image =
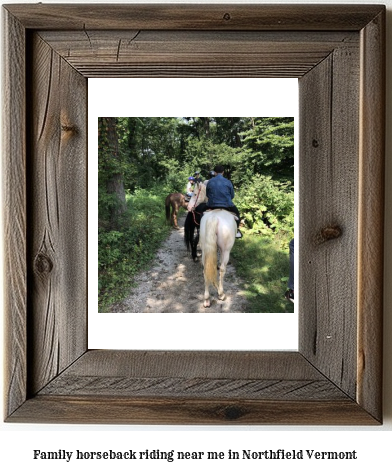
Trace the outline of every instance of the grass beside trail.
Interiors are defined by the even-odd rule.
[[[166,224],[164,202],[166,194],[162,191],[154,195],[144,190],[138,190],[132,195],[127,195],[128,212],[124,219],[123,226],[118,230],[100,230],[98,235],[99,243],[98,259],[99,265],[99,297],[98,312],[110,312],[110,307],[124,298],[135,284],[135,278],[141,270],[145,269],[153,260],[157,251],[169,234],[172,228]]]
[[[235,265],[237,274],[242,278],[245,283],[243,288],[249,303],[247,310],[250,313],[287,313],[294,312],[294,305],[284,298],[284,294],[287,288],[287,284],[289,273],[289,241],[281,241],[275,234],[274,239],[244,233],[243,239],[237,239],[231,253],[233,264]]]

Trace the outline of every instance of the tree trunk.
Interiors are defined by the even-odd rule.
[[[109,175],[106,186],[107,194],[116,196],[116,203],[111,207],[110,218],[111,226],[116,229],[119,219],[126,211],[126,201],[123,177],[121,172],[112,172]],[[110,160],[114,160],[110,165],[110,169],[113,170],[113,164],[118,163],[118,167],[120,167],[120,160],[119,145],[116,124],[116,117],[107,117],[102,118],[107,141],[110,152]]]

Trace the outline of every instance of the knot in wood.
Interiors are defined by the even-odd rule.
[[[43,275],[48,274],[52,271],[53,267],[53,263],[51,259],[45,254],[41,252],[36,256],[34,263],[34,267],[36,272]]]
[[[225,13],[223,17],[224,20],[229,21],[231,19],[231,15],[229,13]]]
[[[234,406],[229,406],[224,409],[224,415],[226,419],[231,420],[235,420],[243,416],[243,412],[240,407]]]
[[[313,138],[312,145],[315,149],[316,148],[320,145],[319,144],[318,140],[314,139]]]
[[[315,238],[316,244],[321,244],[327,241],[335,239],[341,236],[342,234],[342,230],[340,226],[336,225],[331,225],[323,228],[319,231]]]

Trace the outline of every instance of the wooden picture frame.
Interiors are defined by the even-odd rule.
[[[4,35],[4,135],[5,323],[6,327],[5,420],[10,422],[70,423],[371,425],[382,423],[382,327],[384,138],[385,130],[385,6],[377,5],[96,5],[3,5]],[[299,352],[90,351],[87,346],[87,86],[89,77],[298,77],[300,93],[300,241]]]

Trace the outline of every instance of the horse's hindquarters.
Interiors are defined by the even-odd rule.
[[[218,298],[223,301],[225,298],[223,287],[223,282],[227,264],[229,260],[231,250],[234,244],[237,225],[232,214],[223,210],[215,210],[210,212],[205,213],[201,221],[200,230],[200,240],[202,251],[202,258],[204,269],[205,287],[204,304],[205,308],[210,306],[210,300],[209,287],[211,284],[217,288],[218,292]],[[219,246],[221,257],[219,272],[219,282],[217,276],[217,252]]]

